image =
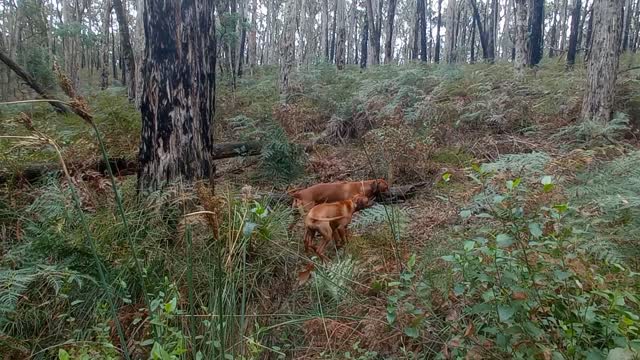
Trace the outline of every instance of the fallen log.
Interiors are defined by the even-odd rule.
[[[51,173],[61,170],[59,163],[42,163],[27,166],[18,172],[0,171],[0,184],[6,183],[12,179],[16,179],[32,183]],[[258,142],[236,142],[232,143],[225,143],[215,144],[212,153],[213,160],[217,160],[236,157],[242,157],[260,155],[262,148],[262,144]],[[116,176],[122,176],[135,175],[137,172],[137,160],[122,158],[114,158],[109,161],[112,170]],[[81,163],[68,163],[67,166],[71,172],[83,171],[90,170],[99,172],[103,174],[107,174],[107,163],[102,159],[91,164]]]
[[[414,184],[390,187],[388,192],[380,195],[376,198],[376,202],[384,204],[389,204],[403,202],[416,195],[419,190],[430,184],[428,181]],[[257,192],[257,196],[269,198],[273,201],[290,205],[293,199],[287,192]]]

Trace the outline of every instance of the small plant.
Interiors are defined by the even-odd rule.
[[[528,358],[550,355],[556,358],[606,357],[609,350],[620,347],[630,349],[640,347],[638,340],[640,333],[640,299],[628,289],[626,281],[634,276],[622,265],[599,264],[599,269],[592,268],[593,260],[585,246],[582,231],[571,226],[568,218],[575,215],[574,210],[566,204],[544,206],[531,213],[526,212],[523,205],[525,191],[519,178],[505,183],[506,192],[494,196],[486,206],[487,211],[475,215],[493,220],[494,226],[480,229],[478,236],[464,242],[464,249],[442,258],[452,264],[454,296],[465,304],[464,316],[454,328],[467,329],[464,334],[454,332],[451,336],[461,340],[452,353],[462,355],[470,351],[477,351],[475,343],[485,344],[482,351],[494,354],[507,354]],[[550,192],[554,186],[551,177],[542,177],[542,192]]]

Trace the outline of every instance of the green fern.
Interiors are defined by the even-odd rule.
[[[42,300],[46,292],[51,291],[55,297],[60,295],[61,290],[66,283],[75,283],[79,288],[83,285],[83,279],[89,279],[75,272],[58,266],[36,265],[36,266],[19,269],[0,269],[0,315],[4,316],[16,310],[17,305],[20,299],[27,298],[27,293],[38,295]]]
[[[599,251],[602,254],[618,252],[631,257],[638,255],[636,239],[640,238],[640,151],[635,151],[623,156],[599,165],[594,168],[577,175],[575,183],[567,189],[573,203],[584,208],[591,209],[591,213],[595,212],[595,217],[589,218],[589,227],[595,230],[594,244],[618,245],[611,251]]]
[[[533,153],[515,154],[509,154],[501,156],[496,161],[482,165],[482,170],[485,172],[500,172],[509,171],[513,173],[525,173],[529,174],[536,173],[543,173],[544,168],[551,159],[549,155],[543,152],[531,152]]]
[[[354,218],[351,224],[351,229],[362,229],[377,225],[388,224],[396,239],[399,240],[405,235],[409,224],[409,217],[405,210],[396,206],[387,206],[379,204],[363,210],[359,212],[358,216]]]
[[[619,112],[614,114],[613,118],[608,122],[604,122],[597,119],[592,119],[583,121],[578,124],[567,126],[552,137],[556,139],[574,139],[578,143],[592,146],[615,143],[619,139],[629,130],[629,115]]]

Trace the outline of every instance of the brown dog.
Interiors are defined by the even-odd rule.
[[[341,247],[347,240],[347,227],[350,223],[355,212],[372,205],[372,201],[368,197],[357,194],[350,200],[345,200],[336,202],[320,204],[313,207],[305,217],[305,230],[304,239],[305,251],[307,252],[311,249],[323,259],[326,259],[324,252],[325,247],[334,239],[337,247]],[[312,244],[316,233],[320,233],[323,239],[317,248]]]
[[[309,211],[317,204],[342,201],[351,199],[356,195],[362,195],[370,199],[374,198],[379,194],[389,191],[389,184],[383,179],[361,181],[352,182],[320,183],[304,189],[289,191],[289,195],[294,197],[293,206],[299,209],[302,214]]]

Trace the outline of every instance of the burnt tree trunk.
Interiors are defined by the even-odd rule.
[[[531,0],[530,6],[529,25],[529,37],[530,41],[529,50],[530,57],[529,64],[531,66],[537,65],[543,57],[543,51],[544,41],[543,37],[544,21],[544,0]]]
[[[622,52],[627,51],[629,43],[630,24],[631,24],[633,9],[633,0],[627,0],[626,5],[624,10],[624,14],[625,18],[622,39]]]
[[[395,17],[397,0],[389,0],[388,6],[387,17],[387,31],[385,45],[385,63],[388,64],[392,62],[393,54],[393,46],[394,48],[393,39],[394,21]]]
[[[595,0],[593,11],[593,43],[587,68],[587,90],[583,100],[581,117],[583,121],[593,121],[608,122],[611,118],[613,110],[615,87],[619,58],[619,51],[621,34],[622,14],[622,0]]]
[[[212,162],[215,83],[216,46],[213,3],[206,0],[185,0],[178,2],[158,0],[144,0],[145,53],[143,94],[141,107],[142,119],[141,144],[139,154],[138,190],[154,190],[173,180],[180,178],[187,181],[199,179],[212,179],[216,167]]]
[[[121,0],[113,0],[113,7],[115,11],[119,26],[120,39],[121,43],[120,45],[124,62],[124,66],[126,69],[127,79],[123,78],[123,84],[125,80],[128,85],[128,97],[130,102],[135,101],[136,97],[135,93],[136,91],[136,84],[135,77],[136,79],[135,60],[130,38],[128,23],[123,5]]]
[[[575,63],[578,41],[578,35],[580,22],[581,6],[581,0],[575,0],[575,4],[572,13],[571,25],[569,43],[567,57],[567,68],[571,69]]]

